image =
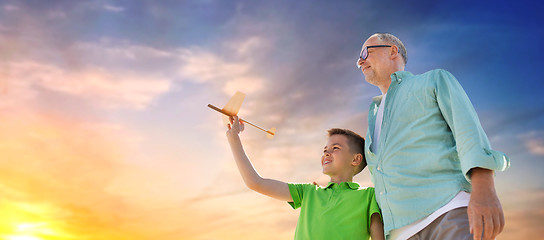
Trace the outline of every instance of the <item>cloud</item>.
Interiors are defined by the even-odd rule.
[[[23,104],[43,97],[65,95],[81,99],[91,105],[101,108],[111,109],[124,108],[141,110],[145,108],[160,96],[170,90],[177,75],[171,73],[180,60],[174,61],[175,56],[159,49],[126,41],[104,38],[97,42],[82,42],[72,41],[68,38],[64,39],[56,39],[53,34],[47,32],[38,20],[25,15],[4,30],[0,34],[0,50],[4,53],[0,66],[0,94],[8,100],[1,102],[0,106]]]
[[[544,156],[544,132],[542,131],[532,131],[518,136],[523,142],[525,147],[533,154],[539,156]]]
[[[265,47],[269,43],[256,36],[238,41],[234,40],[225,40],[223,51],[215,52],[198,47],[163,49],[136,44],[123,40],[104,38],[98,43],[78,43],[70,51],[81,57],[80,62],[85,65],[94,65],[110,69],[120,68],[126,71],[130,70],[142,75],[151,73],[172,80],[183,82],[187,81],[202,84],[207,84],[222,89],[227,96],[231,96],[236,90],[242,90],[247,94],[253,94],[265,89],[267,80],[255,71],[256,63],[253,52]]]
[[[229,97],[237,90],[241,90],[248,94],[254,94],[265,90],[267,80],[255,70],[256,62],[252,53],[268,43],[257,36],[238,42],[234,40],[226,41],[222,52],[214,52],[197,47],[179,48],[160,48],[143,45],[120,39],[103,38],[96,42],[71,42],[65,45],[58,45],[53,38],[41,37],[46,32],[38,30],[29,35],[25,32],[20,33],[41,41],[32,52],[26,52],[25,47],[29,43],[27,39],[7,34],[0,34],[0,42],[8,54],[5,60],[0,65],[0,73],[3,77],[0,89],[3,93],[15,97],[9,101],[34,99],[46,90],[53,92],[71,95],[80,98],[94,106],[110,109],[117,108],[144,109],[161,95],[170,91],[173,85],[188,82],[208,85],[215,89],[221,89]],[[29,31],[34,28],[41,29],[36,21],[28,20],[33,27],[25,26]],[[10,27],[9,31],[19,31]]]
[[[69,70],[63,69],[54,65],[31,61],[25,61],[21,62],[13,62],[5,65],[6,70],[4,76],[5,77],[4,90],[10,96],[21,99],[30,99],[37,94],[40,89],[46,89],[55,92],[77,96],[92,104],[106,108],[118,108],[123,107],[127,108],[140,109],[144,108],[148,105],[158,96],[168,91],[171,83],[168,79],[157,77],[143,75],[132,72],[114,71],[102,68],[88,68],[73,70]],[[27,96],[15,96],[20,93],[25,93]]]
[[[104,4],[103,7],[106,10],[111,12],[115,12],[116,13],[121,12],[125,10],[125,8],[121,7],[108,4]]]
[[[18,10],[21,8],[18,6],[9,4],[5,4],[3,7],[3,9],[7,12],[13,12]]]
[[[253,62],[246,60],[237,60],[237,57],[232,55],[227,57],[221,56],[199,48],[181,50],[180,58],[183,63],[179,70],[180,75],[189,80],[201,83],[211,83],[222,88],[224,93],[228,95],[233,95],[238,89],[247,94],[254,94],[264,89],[265,84],[265,80],[252,70]],[[240,54],[247,54],[243,49]]]
[[[66,12],[57,10],[47,11],[47,17],[51,19],[65,19],[67,16]]]

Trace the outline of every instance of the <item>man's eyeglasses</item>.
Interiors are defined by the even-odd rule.
[[[360,56],[356,63],[358,68],[361,68],[360,64],[359,66],[359,61],[360,59],[365,60],[367,59],[369,54],[368,51],[369,48],[387,47],[393,47],[390,45],[371,45],[373,46],[368,46],[364,48],[361,52]]]

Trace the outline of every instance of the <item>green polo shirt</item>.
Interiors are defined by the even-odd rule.
[[[301,208],[294,239],[309,239],[313,240],[320,239],[328,240],[333,239],[370,239],[370,220],[373,213],[381,213],[375,198],[374,188],[361,188],[358,183],[350,182],[343,182],[339,184],[331,182],[326,187],[322,187],[311,184],[288,184],[293,201],[288,203],[295,209]]]

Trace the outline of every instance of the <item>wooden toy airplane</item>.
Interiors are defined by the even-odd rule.
[[[208,104],[208,107],[230,117],[235,116],[237,115],[240,108],[245,97],[245,94],[238,91],[235,94],[228,102],[223,109],[219,109],[219,108],[211,104]],[[274,137],[276,129],[274,128],[269,129],[271,130],[266,130],[256,125],[251,123],[246,120],[239,118],[239,120],[267,133],[267,137],[272,138]]]

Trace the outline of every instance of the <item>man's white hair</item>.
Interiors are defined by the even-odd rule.
[[[405,46],[401,40],[397,37],[389,33],[376,33],[372,36],[376,36],[377,38],[385,43],[392,44],[398,47],[399,51],[399,52],[403,58],[405,66],[407,63],[407,51]]]

